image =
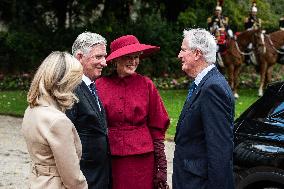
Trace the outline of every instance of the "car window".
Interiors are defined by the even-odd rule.
[[[270,111],[272,112],[269,117],[274,120],[280,122],[284,123],[284,102],[282,102],[278,104],[274,109],[275,110]]]
[[[268,117],[268,115],[270,115],[271,110],[275,108],[272,108],[278,105],[277,104],[279,103],[275,102],[275,99],[267,98],[265,99],[260,99],[254,106],[250,111],[248,114],[248,118],[259,120],[260,119],[264,119]]]
[[[248,114],[248,118],[255,120],[262,121],[268,118],[272,118],[273,117],[275,118],[279,116],[283,119],[283,114],[280,113],[284,111],[284,101],[277,98],[273,98],[267,97],[264,100],[263,98],[258,101],[250,111]]]
[[[284,111],[284,102],[281,103],[276,107],[272,113],[272,114],[276,114],[281,112]]]

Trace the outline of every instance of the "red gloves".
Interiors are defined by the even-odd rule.
[[[169,189],[169,187],[167,183],[167,162],[165,153],[165,149],[164,140],[159,139],[155,139],[154,142],[154,150],[155,164],[155,168],[154,185],[154,189]]]

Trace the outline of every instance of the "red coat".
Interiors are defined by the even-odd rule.
[[[99,96],[105,108],[108,123],[110,147],[112,155],[126,156],[128,155],[141,154],[153,151],[153,139],[164,139],[166,130],[169,124],[169,118],[158,91],[153,83],[149,78],[138,74],[134,74],[123,78],[120,78],[116,75],[105,77],[96,80],[96,85]]]

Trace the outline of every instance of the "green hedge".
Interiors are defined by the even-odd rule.
[[[0,74],[0,91],[7,90],[28,90],[30,85],[31,80],[34,74],[28,74],[26,73],[24,74],[6,75]],[[159,77],[150,77],[156,85],[158,89],[166,89],[164,90],[173,89],[187,89],[190,81],[186,75],[181,71],[181,68],[179,68],[178,72],[182,75],[178,77],[174,77],[168,74],[164,74],[163,76]],[[240,88],[258,88],[259,86],[260,77],[258,73],[256,73],[254,66],[247,66],[243,65],[240,76]],[[274,67],[274,71],[272,75],[272,81],[284,80],[284,66],[277,64]]]
[[[114,21],[113,20],[111,25],[105,25],[103,20],[99,20],[94,24],[80,28],[76,28],[62,31],[50,31],[49,29],[43,28],[40,32],[38,29],[34,32],[32,28],[19,30],[13,30],[6,32],[0,32],[0,73],[18,74],[19,73],[33,73],[45,57],[53,51],[61,50],[70,52],[73,41],[76,39],[77,35],[85,31],[89,31],[99,33],[108,39],[108,48],[111,41],[122,35],[129,34],[135,34],[141,42],[156,45],[161,47],[160,52],[142,61],[144,65],[139,67],[139,70],[145,74],[155,77],[159,77],[165,74],[179,74],[180,65],[179,65],[176,57],[179,50],[182,36],[182,31],[175,31],[174,27],[165,21],[159,16],[154,14],[154,15],[145,16],[142,20],[137,20],[135,23],[130,21],[125,24],[121,24]]]
[[[31,31],[22,30],[20,31],[15,31],[14,30],[7,32],[0,32],[0,63],[0,73],[10,74],[33,73],[37,68],[45,57],[53,51],[58,51],[56,50],[65,51],[70,51],[73,41],[76,37],[75,31],[56,32],[44,31],[46,32],[40,31],[36,32],[31,30]]]

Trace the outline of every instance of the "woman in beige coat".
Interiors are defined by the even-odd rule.
[[[71,121],[64,114],[65,110],[71,107],[77,99],[73,92],[77,85],[81,82],[82,74],[82,69],[81,65],[74,57],[67,53],[63,52],[53,52],[42,63],[36,73],[29,90],[27,99],[29,106],[25,112],[22,125],[22,132],[25,138],[30,156],[32,160],[32,169],[30,179],[29,188],[34,189],[88,189],[86,179],[80,170],[79,161],[81,154],[81,143],[79,137],[75,128]]]

